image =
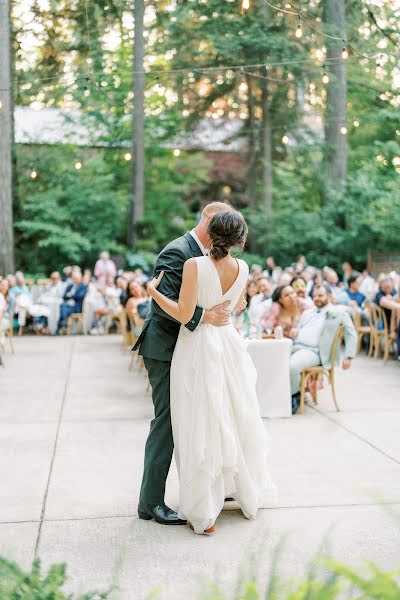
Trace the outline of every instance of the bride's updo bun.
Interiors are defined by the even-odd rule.
[[[230,248],[235,247],[243,249],[245,244],[248,231],[246,223],[241,213],[233,209],[221,212],[214,215],[209,224],[208,231],[211,241],[210,250],[209,254],[216,260],[220,260],[228,255]]]

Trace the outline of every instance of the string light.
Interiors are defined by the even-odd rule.
[[[360,125],[359,121],[357,120],[356,119],[353,123],[354,127],[358,128]]]
[[[282,138],[282,143],[285,144],[285,145],[289,143],[289,139],[287,135],[284,135]]]
[[[393,166],[397,166],[396,167],[400,165],[400,156],[397,156],[393,158],[392,161]]]
[[[80,170],[82,167],[82,163],[78,161],[75,164],[75,168],[76,170]]]
[[[174,148],[173,155],[176,157],[180,156],[181,152],[180,149],[176,148],[175,150]]]
[[[1,110],[3,106],[3,103],[0,99],[0,110]]]
[[[347,128],[344,126],[343,125],[340,129],[340,133],[343,135],[346,135],[347,133]]]
[[[124,157],[126,161],[130,161],[132,157],[131,153],[127,152],[128,153],[125,153]]]
[[[301,17],[299,14],[298,19],[298,21],[296,30],[295,35],[297,38],[301,38],[303,34],[301,23]]]
[[[323,68],[324,69],[323,72],[322,81],[324,84],[328,84],[330,80],[328,74],[327,75],[325,68],[325,64]]]
[[[30,174],[31,179],[34,180],[37,178],[37,171],[33,170],[32,170]]]
[[[345,40],[343,40],[343,45],[344,43],[341,54],[343,60],[345,60],[349,57],[347,49],[345,42]]]
[[[242,0],[242,11],[248,10],[250,7],[250,0]]]

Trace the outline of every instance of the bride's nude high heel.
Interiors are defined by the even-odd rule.
[[[210,535],[214,533],[215,531],[215,526],[213,526],[205,530],[204,531],[203,533],[206,535]],[[194,532],[194,528],[193,525],[189,522],[189,526]]]

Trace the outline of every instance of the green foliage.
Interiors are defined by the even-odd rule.
[[[384,572],[376,565],[370,561],[366,562],[368,568],[366,572],[345,565],[337,561],[322,559],[318,563],[324,568],[317,571],[315,565],[310,567],[307,577],[302,581],[292,580],[286,581],[276,578],[271,586],[271,580],[264,586],[255,578],[240,581],[233,593],[226,593],[223,586],[214,582],[207,582],[199,600],[396,600],[400,597],[399,570],[391,572]]]
[[[39,560],[34,561],[30,572],[25,572],[14,562],[9,561],[4,558],[0,557],[0,596],[1,600],[106,600],[109,596],[111,590],[104,592],[93,592],[84,594],[79,596],[67,595],[61,589],[66,581],[66,564],[56,564],[51,566],[46,574],[42,574]]]
[[[125,251],[122,243],[126,210],[126,200],[114,186],[114,177],[108,170],[105,156],[100,152],[89,152],[74,148],[41,148],[35,149],[24,147],[19,149],[18,158],[21,174],[19,192],[20,203],[16,222],[18,258],[18,264],[30,271],[46,271],[72,263],[91,267],[101,249],[107,249],[113,253],[119,253]],[[30,172],[33,166],[38,175],[34,181],[30,177]],[[78,159],[83,167],[79,170],[75,170],[75,163]]]
[[[359,269],[365,265],[368,250],[384,252],[399,251],[399,170],[391,161],[400,155],[398,92],[395,84],[398,48],[394,42],[397,15],[390,0],[373,5],[366,0],[346,0],[346,40],[366,54],[391,53],[387,60],[362,59],[349,48],[347,78],[348,182],[344,197],[332,195],[328,204],[323,203],[323,130],[315,131],[316,120],[324,116],[325,90],[321,80],[321,67],[314,54],[326,41],[304,22],[302,40],[295,39],[296,17],[271,10],[263,0],[252,0],[250,11],[240,12],[241,1],[171,2],[149,0],[147,30],[145,54],[149,59],[146,69],[166,72],[146,75],[145,110],[146,183],[145,196],[146,216],[138,226],[135,253],[144,252],[149,263],[163,245],[193,225],[199,208],[218,185],[229,185],[246,210],[250,231],[251,262],[262,263],[265,256],[272,254],[283,266],[292,262],[297,254],[305,253],[311,264],[336,266],[349,258]],[[124,256],[131,185],[131,163],[123,159],[131,144],[133,27],[132,4],[124,0],[94,0],[87,5],[76,3],[71,7],[51,0],[47,3],[32,3],[37,44],[27,50],[23,42],[30,27],[18,13],[13,16],[16,91],[15,104],[29,105],[33,100],[49,107],[80,108],[87,126],[105,149],[17,147],[16,241],[18,266],[32,272],[44,272],[74,261],[91,266],[102,247]],[[185,129],[190,131],[201,118],[216,114],[224,119],[240,116],[244,124],[240,135],[245,136],[255,156],[248,158],[243,171],[222,182],[210,182],[210,164],[198,153],[174,157],[170,149]],[[268,219],[264,206],[262,139],[263,94],[267,92],[273,172],[273,212]],[[297,7],[306,11],[308,21],[321,30],[326,25],[313,20],[322,18],[323,2],[298,1]],[[256,65],[268,63],[291,63],[267,68],[221,70],[226,65]],[[36,182],[29,179],[29,171],[34,168],[40,174]],[[388,24],[386,31],[376,27],[374,19]],[[83,162],[82,171],[73,170],[75,159]],[[282,144],[283,133],[296,143]],[[80,78],[71,84],[68,73]],[[85,19],[88,8],[89,36]],[[90,69],[92,81],[85,81]],[[314,127],[306,126],[314,118]]]

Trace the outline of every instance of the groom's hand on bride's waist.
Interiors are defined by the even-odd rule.
[[[226,310],[230,303],[230,301],[225,301],[224,303],[216,306],[209,310],[205,311],[202,321],[202,323],[207,324],[211,324],[215,326],[224,326],[230,323],[230,313]]]

